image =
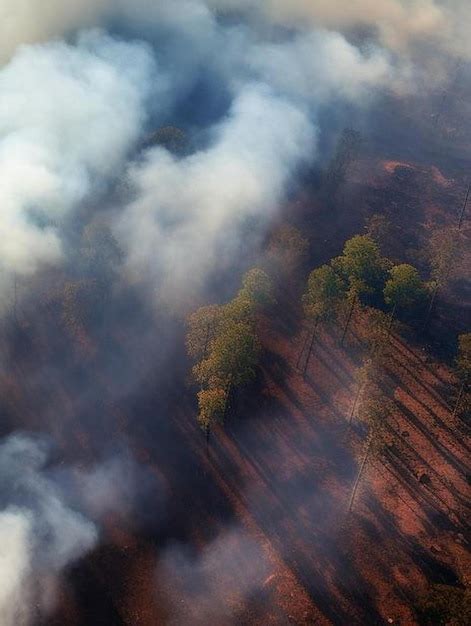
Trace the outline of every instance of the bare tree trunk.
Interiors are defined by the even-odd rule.
[[[356,303],[357,298],[355,296],[352,301],[352,302],[348,317],[343,333],[341,341],[341,345],[343,345],[353,314]]]
[[[460,387],[460,390],[454,408],[453,412],[452,414],[455,418],[457,414],[459,409],[464,392],[466,384],[466,381],[463,381]]]
[[[433,291],[431,299],[424,323],[422,329],[423,331],[426,328],[430,319],[433,309],[438,293],[440,286],[439,282],[437,282],[437,284]]]
[[[393,309],[391,313],[389,322],[388,327],[388,338],[389,338],[391,333],[392,327],[394,322],[397,309],[397,302],[395,302]]]
[[[458,230],[461,230],[468,202],[471,189],[471,182],[468,186],[468,187],[464,203],[460,214],[458,226]]]
[[[306,348],[309,337],[309,330],[306,330],[306,332],[303,344],[296,363],[296,368],[299,368],[305,349]]]
[[[210,445],[210,439],[211,429],[209,425],[208,425],[205,430],[206,448],[206,456],[209,457],[210,448],[209,443]]]
[[[358,385],[358,387],[357,392],[354,401],[350,414],[349,419],[349,423],[348,427],[350,428],[352,424],[355,414],[359,399],[361,395],[364,385],[363,383],[362,383]]]
[[[307,375],[306,374],[311,355],[315,338],[315,333],[319,320],[317,318],[313,326],[312,331],[311,339],[309,347],[308,352],[303,371],[303,376]]]
[[[226,386],[226,392],[223,413],[222,419],[223,423],[226,417],[227,411],[229,404],[229,399],[232,388],[232,383],[233,382],[229,381]]]
[[[359,472],[355,481],[352,491],[351,497],[349,503],[348,512],[349,514],[352,510],[356,494],[361,480],[366,463],[368,459],[371,446],[372,439],[370,438],[365,454],[364,458],[360,467]]]

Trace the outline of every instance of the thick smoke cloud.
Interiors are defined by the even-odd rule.
[[[275,95],[262,85],[247,85],[240,92],[234,102],[228,118],[213,131],[214,139],[211,147],[179,160],[163,149],[156,149],[149,152],[144,163],[131,170],[131,178],[137,187],[138,199],[124,211],[119,228],[127,247],[130,267],[138,275],[146,272],[151,258],[156,258],[150,278],[156,281],[164,280],[171,291],[197,283],[214,264],[223,262],[245,220],[263,213],[267,216],[275,210],[293,167],[314,152],[314,131],[306,115],[287,101]]]
[[[125,448],[119,449],[88,469],[51,464],[51,444],[45,440],[21,434],[12,436],[0,442],[0,625],[5,626],[30,626],[54,609],[56,585],[64,569],[85,555],[97,545],[101,523],[111,515],[118,515],[134,527],[146,521],[139,513],[142,508],[142,501],[151,491],[154,499],[161,494],[158,510],[163,510],[164,492],[151,473],[139,465]]]
[[[153,60],[145,45],[119,42],[97,31],[80,37],[76,46],[55,42],[32,48],[22,48],[0,72],[0,168],[2,183],[0,190],[0,234],[0,265],[3,271],[1,280],[5,283],[12,274],[30,274],[43,264],[58,262],[63,253],[60,237],[60,224],[92,192],[97,193],[118,172],[129,149],[139,136],[145,117],[144,102],[152,87]]]
[[[246,226],[248,219],[271,217],[282,199],[291,176],[300,165],[315,158],[316,110],[330,101],[344,100],[362,105],[377,88],[405,86],[409,80],[404,66],[397,67],[387,53],[375,47],[362,51],[339,34],[316,29],[281,40],[264,36],[247,24],[236,26],[219,23],[205,4],[190,0],[170,6],[166,3],[105,3],[95,6],[97,21],[105,20],[106,11],[126,16],[126,26],[139,33],[139,27],[152,44],[125,43],[98,32],[82,34],[75,45],[56,42],[20,49],[1,72],[0,132],[3,138],[0,159],[3,181],[0,229],[5,234],[0,252],[4,286],[17,274],[30,274],[43,265],[61,260],[61,223],[86,199],[104,189],[112,177],[118,178],[126,157],[145,131],[146,114],[156,126],[161,117],[172,120],[172,107],[185,99],[203,76],[210,76],[209,91],[225,92],[232,105],[224,118],[205,131],[209,141],[204,148],[180,160],[162,149],[150,151],[140,163],[130,166],[128,180],[136,197],[115,221],[119,238],[127,253],[129,272],[162,291],[160,278],[172,274],[172,281],[179,289],[188,275],[188,262],[191,258],[192,280],[198,286],[212,263],[238,247],[238,226]],[[64,15],[64,30],[78,14],[77,7],[66,12],[65,5],[56,12]],[[91,7],[85,2],[82,22],[90,21]],[[10,9],[10,20],[17,14]]]
[[[286,41],[259,42],[251,33],[221,26],[214,38],[222,44],[215,71],[232,98],[232,104],[226,116],[208,130],[209,143],[189,156],[180,159],[161,148],[150,150],[142,162],[130,168],[129,180],[138,198],[125,208],[115,231],[127,252],[128,269],[132,275],[153,285],[167,299],[201,285],[210,268],[231,263],[231,252],[237,250],[241,233],[246,233],[250,220],[267,222],[274,214],[283,198],[293,174],[303,165],[316,160],[317,111],[331,101],[343,101],[362,106],[375,90],[384,86],[406,86],[408,79],[403,68],[396,71],[386,53],[376,49],[362,53],[339,34],[319,31],[297,36]]]
[[[45,40],[91,24],[103,24],[112,16],[134,23],[137,29],[153,21],[157,23],[167,20],[191,23],[207,21],[209,9],[223,14],[227,12],[243,13],[257,21],[263,20],[278,25],[305,29],[322,27],[342,31],[350,31],[360,27],[370,29],[382,45],[397,52],[406,53],[417,43],[433,39],[442,50],[458,56],[471,57],[471,45],[469,41],[468,30],[471,19],[471,9],[468,0],[348,0],[333,3],[328,0],[211,0],[177,0],[171,3],[160,0],[46,0],[19,0],[13,3],[6,0],[0,0],[0,58],[8,58],[18,45]]]
[[[343,32],[347,32],[361,28],[368,28],[383,46],[398,53],[410,53],[414,45],[424,42],[433,42],[444,51],[459,56],[471,58],[471,45],[467,34],[471,20],[471,6],[467,0],[346,0],[339,2],[332,2],[328,0],[240,0],[207,0],[210,7],[225,11],[245,11],[255,16],[261,16],[275,24],[283,26],[299,27],[303,29],[321,27]]]
[[[67,506],[55,484],[48,477],[44,469],[49,457],[47,447],[43,442],[22,436],[14,436],[0,443],[0,623],[4,626],[27,626],[35,621],[38,616],[47,613],[54,605],[54,585],[58,575],[69,564],[75,561],[94,547],[98,538],[97,528],[84,517]]]

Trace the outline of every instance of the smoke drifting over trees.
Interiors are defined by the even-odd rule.
[[[410,10],[393,0],[366,7],[365,1],[331,9],[324,3],[254,3],[149,2],[50,2],[46,4],[32,1],[0,4],[3,66],[0,72],[2,99],[0,111],[2,185],[1,252],[3,290],[10,288],[12,274],[30,274],[43,265],[59,262],[65,253],[61,232],[65,219],[74,219],[83,204],[110,188],[111,181],[124,178],[131,189],[129,201],[118,198],[115,223],[127,255],[126,266],[131,274],[152,283],[173,269],[175,286],[180,286],[187,269],[186,259],[192,258],[196,279],[202,280],[215,257],[237,248],[237,231],[249,219],[270,217],[285,193],[292,174],[302,165],[316,160],[317,109],[340,100],[362,107],[383,89],[412,90],[422,66],[393,51],[390,40],[413,39],[432,32],[441,37],[452,17],[445,7],[429,2],[414,3]],[[208,111],[212,99],[227,94],[220,115],[197,123],[206,138],[187,156],[178,159],[163,148],[149,149],[135,161],[137,147],[148,129],[166,120],[180,122],[182,104],[191,93],[195,106],[201,81],[208,81]],[[355,45],[341,32],[366,20],[379,28],[380,38],[372,38],[368,45]],[[240,23],[217,21],[227,10],[236,10]],[[79,27],[109,26],[112,30],[76,33]],[[294,29],[287,37],[276,30],[284,24]],[[157,257],[151,269],[146,260],[151,249]],[[67,35],[68,44],[54,38]],[[40,46],[17,46],[42,41]],[[324,29],[339,27],[339,32]]]
[[[83,417],[93,422],[96,406],[114,406],[138,387],[152,369],[155,388],[182,355],[172,346],[174,329],[189,310],[195,310],[225,269],[258,259],[260,244],[301,179],[311,182],[314,167],[329,158],[322,150],[335,142],[329,131],[354,117],[368,125],[369,110],[385,95],[395,98],[437,88],[458,59],[471,60],[468,0],[364,0],[335,2],[320,0],[0,0],[0,333],[14,319],[10,352],[0,339],[0,370],[6,369],[13,351],[28,353],[56,340],[49,356],[29,362],[24,370],[34,391],[48,389],[52,379],[62,377],[72,400],[63,439]],[[139,518],[140,496],[155,481],[127,451],[88,469],[76,470],[81,491],[72,496],[73,470],[58,471],[41,437],[14,434],[0,441],[0,626],[32,626],[54,608],[54,590],[64,570],[97,546],[103,518],[118,511]],[[248,575],[235,590],[238,603],[251,594],[268,568],[244,532],[229,529],[193,559],[179,544],[166,550],[156,569],[192,588],[200,576],[210,591],[197,597],[200,621],[225,613],[218,603],[218,562],[229,562],[227,577]],[[376,277],[357,276],[344,262],[342,281],[324,265],[311,276],[305,312],[315,322],[329,319],[331,303],[338,304],[349,284],[353,311],[360,296],[377,290]],[[91,371],[84,373],[57,338],[37,322],[47,308],[69,329],[69,340],[86,342]],[[208,407],[202,417],[224,415],[231,376],[203,390]],[[289,227],[284,233],[300,250],[287,248],[280,264],[297,266],[307,257],[305,234]],[[57,404],[49,398],[36,406],[38,430],[47,430]],[[83,316],[107,347],[102,356],[81,322]],[[189,342],[189,355],[204,359],[208,341]],[[238,328],[224,353],[234,358],[242,330]],[[249,379],[259,352],[258,338],[250,347]],[[413,267],[409,278],[418,300],[423,288]],[[370,239],[379,274],[386,273],[377,245]],[[395,306],[402,283],[390,286],[389,304]],[[122,319],[133,320],[124,331],[118,326]],[[252,553],[261,558],[248,566]],[[169,623],[181,623],[177,613]],[[157,410],[151,419],[163,419]],[[232,287],[224,285],[225,298]]]

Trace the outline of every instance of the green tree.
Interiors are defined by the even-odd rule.
[[[302,299],[305,314],[308,319],[322,321],[335,318],[338,312],[338,307],[345,295],[345,283],[330,265],[324,265],[312,271],[308,278],[307,289]]]
[[[201,359],[206,357],[211,344],[215,337],[223,319],[223,307],[216,305],[209,305],[200,308],[189,316],[187,321],[188,329],[186,339],[187,353],[194,359]]]
[[[186,339],[187,353],[197,362],[193,369],[194,379],[202,386],[198,395],[199,409],[199,421],[206,433],[208,440],[212,423],[224,417],[232,389],[250,381],[255,375],[260,353],[260,346],[256,331],[256,313],[274,302],[272,283],[266,272],[254,267],[243,276],[242,287],[235,298],[223,306],[213,305],[200,308],[188,317],[188,330]]]
[[[409,317],[422,309],[426,302],[428,291],[420,277],[417,269],[411,265],[407,264],[401,264],[392,267],[389,272],[389,276],[384,288],[384,298],[387,305],[391,307],[392,311],[391,317],[393,318],[400,313],[406,314]]]
[[[331,266],[324,265],[311,272],[308,279],[306,291],[302,298],[304,312],[307,319],[310,320],[312,326],[311,332],[307,332],[305,340],[297,362],[298,367],[302,358],[309,341],[309,346],[304,366],[304,373],[306,372],[312,351],[317,326],[319,322],[335,319],[338,313],[339,307],[345,295],[345,284],[341,277],[337,274]],[[308,337],[311,336],[310,342]]]
[[[268,275],[261,269],[255,268],[248,271],[244,276],[242,280],[243,285],[234,299],[232,300],[223,307],[223,318],[225,322],[238,321],[242,321],[253,322],[256,313],[275,302],[272,282]]]
[[[246,322],[232,322],[225,325],[222,332],[214,339],[211,350],[208,357],[195,366],[194,371],[195,377],[198,382],[211,388],[221,388],[229,391],[232,387],[241,385],[251,380],[255,375],[260,349],[260,345],[256,336],[253,325]]]
[[[346,242],[342,255],[333,260],[332,266],[345,280],[348,286],[347,293],[347,301],[349,305],[349,311],[341,342],[343,342],[348,331],[349,325],[353,315],[356,304],[360,302],[364,296],[371,296],[383,290],[386,278],[389,262],[381,256],[378,244],[367,235],[357,235]]]
[[[201,427],[205,431],[208,442],[212,428],[218,423],[223,423],[225,415],[228,395],[226,390],[218,388],[213,388],[209,389],[204,389],[198,392],[198,407],[199,405],[198,421]]]
[[[243,278],[242,281],[243,286],[239,294],[249,299],[253,304],[256,310],[272,305],[275,301],[272,282],[266,272],[258,268],[253,268],[246,273]]]

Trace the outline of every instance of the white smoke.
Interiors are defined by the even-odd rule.
[[[0,443],[0,623],[4,626],[29,626],[36,617],[48,613],[54,605],[54,584],[63,569],[93,548],[97,540],[97,529],[93,524],[65,504],[57,487],[48,477],[44,469],[48,459],[47,445],[23,436],[14,436]]]
[[[113,17],[125,21],[136,28],[143,28],[151,23],[174,22],[200,24],[207,22],[209,13],[231,11],[251,17],[257,22],[264,21],[278,25],[306,29],[326,28],[343,32],[358,28],[369,28],[384,47],[399,53],[408,53],[415,44],[425,41],[432,41],[445,52],[471,58],[471,44],[469,38],[469,25],[471,21],[471,6],[467,0],[344,0],[335,2],[323,0],[174,0],[170,3],[166,0],[18,0],[14,2],[0,0],[0,61],[9,57],[20,44],[46,40],[92,24],[105,24],[107,19]]]
[[[159,559],[157,575],[171,584],[165,585],[170,591],[168,602],[172,609],[171,626],[205,626],[209,624],[238,624],[237,611],[240,607],[244,607],[252,595],[260,591],[271,572],[268,560],[258,543],[242,528],[234,527],[226,530],[210,543],[197,555],[192,554],[185,546],[177,544],[167,549]],[[187,606],[181,608],[178,601],[181,597],[188,598]],[[174,598],[171,591],[176,590]]]
[[[62,255],[60,224],[92,191],[96,192],[105,185],[107,180],[118,172],[128,151],[140,134],[145,118],[145,98],[149,94],[154,67],[152,56],[145,45],[119,42],[99,32],[92,32],[80,37],[77,45],[71,46],[61,42],[53,42],[39,46],[22,48],[0,72],[0,206],[0,266],[3,270],[1,280],[7,281],[8,275],[33,273],[42,264],[58,262]]]
[[[164,282],[163,288],[168,293],[197,284],[212,265],[225,263],[224,258],[215,256],[229,252],[241,226],[248,218],[262,214],[267,217],[275,211],[292,170],[302,160],[314,155],[314,130],[306,115],[288,101],[275,96],[268,88],[258,85],[247,85],[236,98],[227,119],[214,129],[214,140],[211,147],[179,160],[161,148],[150,151],[144,163],[131,169],[131,179],[137,187],[138,199],[126,209],[119,224],[119,233],[127,248],[130,269],[137,277],[143,274],[159,283]]]

